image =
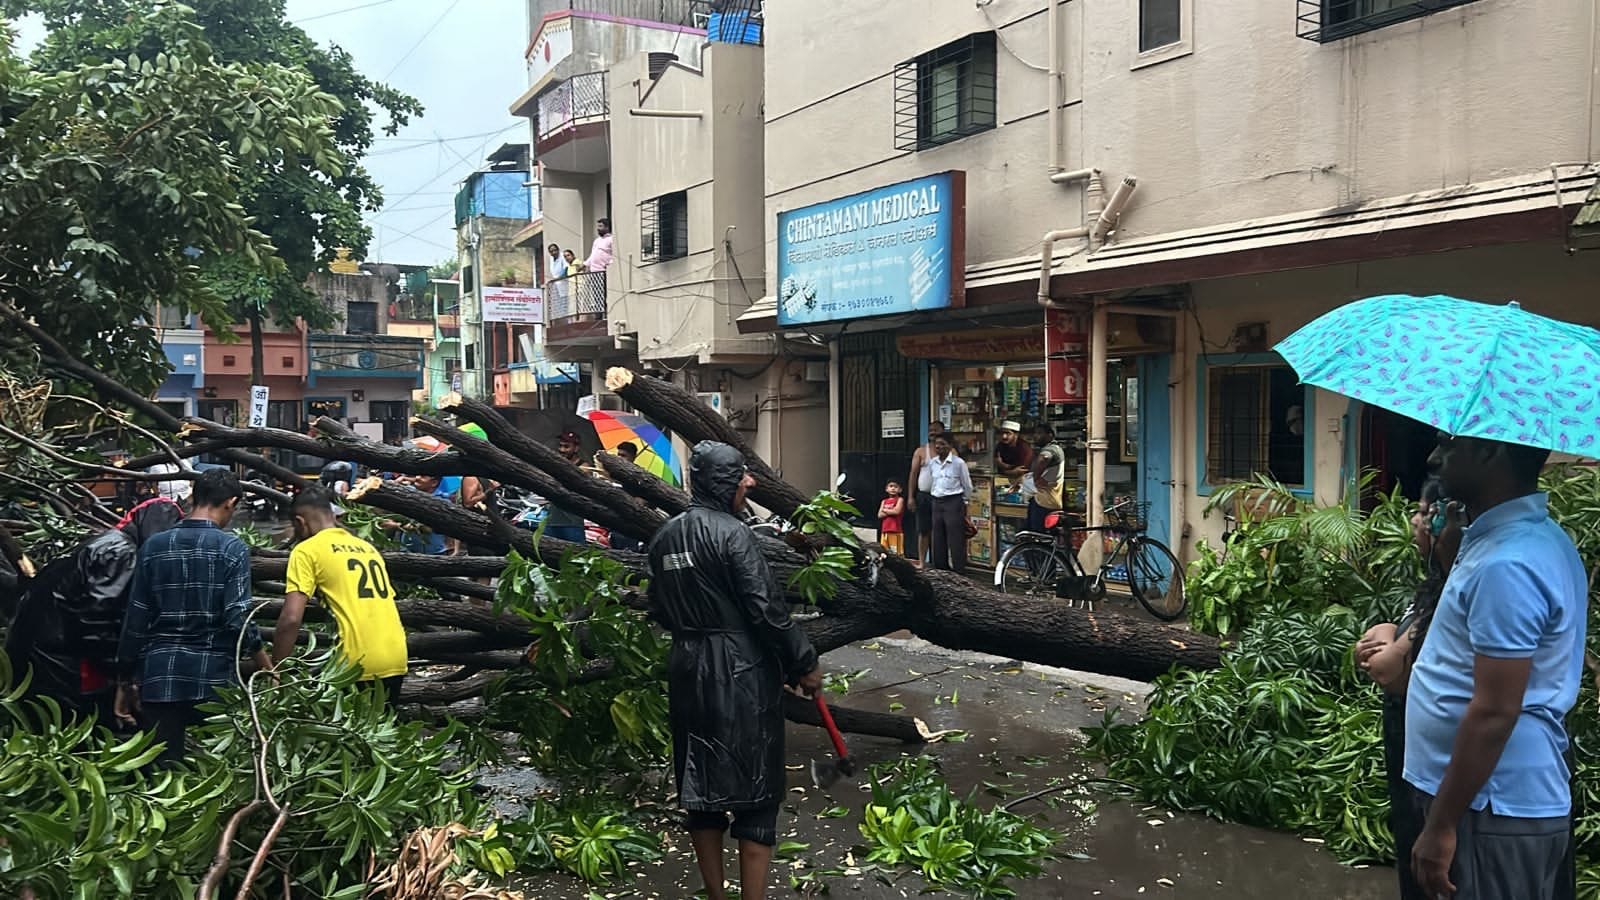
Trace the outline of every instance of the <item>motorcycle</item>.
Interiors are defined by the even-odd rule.
[[[529,531],[535,531],[544,520],[548,513],[548,506],[544,499],[533,493],[510,485],[501,485],[494,495],[494,504],[501,517],[514,526]]]

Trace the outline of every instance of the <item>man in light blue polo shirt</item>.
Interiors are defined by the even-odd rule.
[[[1473,438],[1442,436],[1430,460],[1452,502],[1452,514],[1472,517],[1411,678],[1407,694],[1405,775],[1426,822],[1413,851],[1412,867],[1427,896],[1467,900],[1549,900],[1566,895],[1564,863],[1570,847],[1571,800],[1564,719],[1576,700],[1582,675],[1587,583],[1584,566],[1569,536],[1548,516],[1546,496],[1537,490],[1538,477],[1549,451]]]

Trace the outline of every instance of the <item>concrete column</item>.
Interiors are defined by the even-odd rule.
[[[1090,331],[1090,363],[1088,405],[1088,420],[1086,498],[1087,523],[1092,527],[1104,525],[1105,460],[1108,444],[1106,432],[1106,413],[1108,390],[1108,312],[1104,303],[1097,301],[1093,308]],[[1098,535],[1091,535],[1080,554],[1086,567],[1093,571],[1099,566],[1104,554],[1103,544]]]
[[[840,382],[841,378],[840,342],[836,339],[829,342],[828,414],[828,484],[836,484],[840,470],[840,433],[839,426],[841,402]]]

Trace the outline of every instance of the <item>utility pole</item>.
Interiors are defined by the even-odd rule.
[[[475,331],[475,344],[477,348],[477,399],[488,400],[492,394],[490,377],[489,352],[487,341],[488,330],[484,315],[483,288],[486,279],[482,267],[482,225],[481,212],[471,217],[469,229],[469,248],[473,277],[472,294],[476,310],[475,321],[471,323]]]

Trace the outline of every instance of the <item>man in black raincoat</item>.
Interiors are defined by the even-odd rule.
[[[118,644],[132,584],[138,547],[150,537],[175,526],[184,516],[177,502],[158,497],[136,506],[115,527],[88,540],[72,553],[45,566],[27,585],[5,645],[17,680],[31,667],[30,695],[52,697],[69,713],[99,712],[102,723],[110,724],[111,679],[115,672]]]
[[[816,651],[790,614],[779,588],[758,548],[757,538],[736,516],[752,483],[741,452],[723,443],[703,442],[695,446],[690,462],[693,506],[664,525],[649,543],[652,613],[674,635],[669,667],[669,696],[675,772],[680,798],[709,900],[724,900],[723,833],[728,827],[739,842],[741,894],[747,900],[764,899],[780,803],[785,793],[783,691],[785,682],[812,693],[822,686]]]

